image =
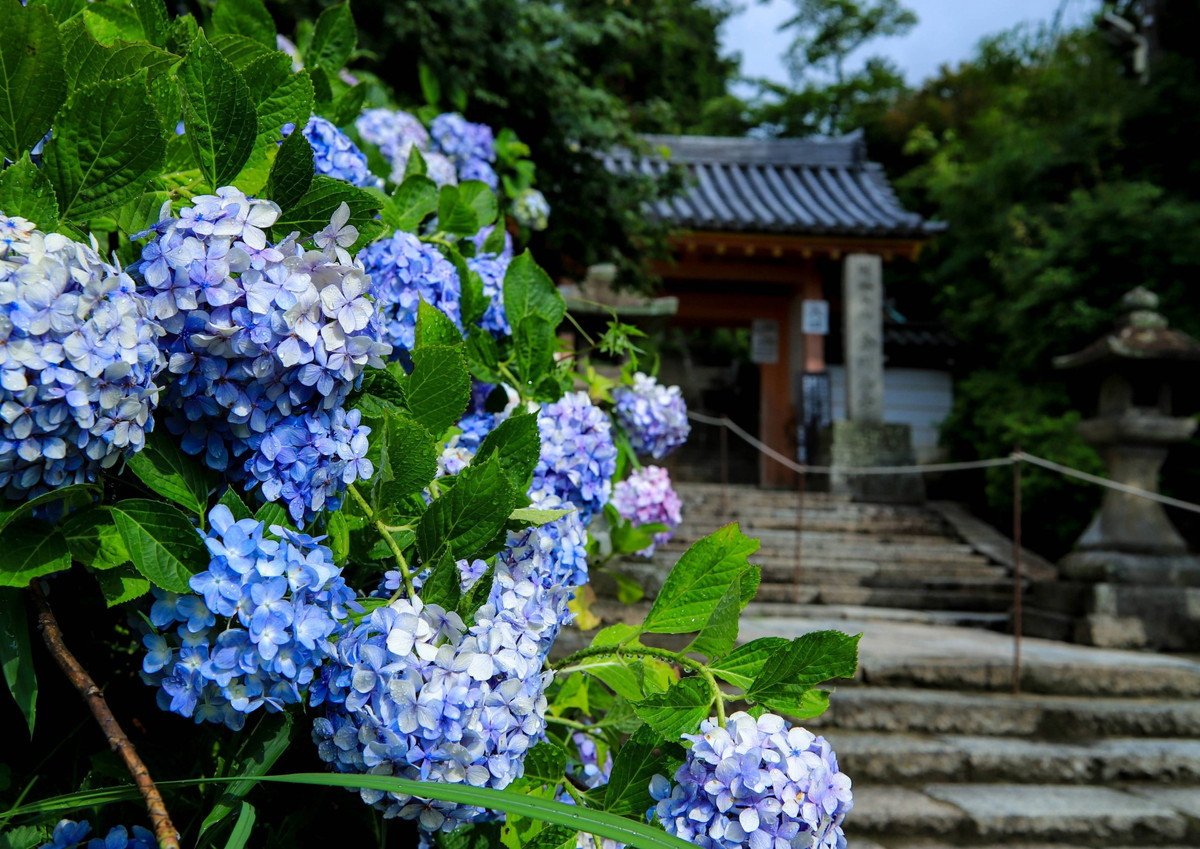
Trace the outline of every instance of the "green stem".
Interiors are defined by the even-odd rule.
[[[593,736],[601,736],[599,730],[594,726],[562,717],[548,715],[544,717],[547,722],[561,725],[581,731]]]
[[[368,519],[375,527],[386,544],[390,549],[398,566],[408,598],[415,598],[416,596],[411,574],[406,560],[400,548],[384,523],[376,518],[372,509],[355,485],[348,485],[348,490]]]
[[[715,706],[718,723],[723,728],[726,723],[724,703],[726,699],[710,670],[704,664],[668,650],[640,645],[631,647],[622,645],[587,648],[574,653],[552,665],[551,669],[557,672],[576,665],[580,660],[608,655],[651,657],[664,660],[695,672],[705,679],[712,694],[712,702]]]

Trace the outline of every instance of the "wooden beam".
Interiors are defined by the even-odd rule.
[[[932,240],[925,237],[900,238],[896,237],[802,236],[783,234],[700,231],[685,231],[672,236],[670,241],[677,250],[699,253],[723,253],[737,251],[744,254],[747,248],[761,249],[769,256],[797,255],[802,256],[840,256],[849,253],[868,253],[916,260],[922,248]]]

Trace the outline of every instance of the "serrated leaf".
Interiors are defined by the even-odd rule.
[[[348,3],[340,3],[323,10],[314,25],[312,38],[305,52],[305,65],[312,67],[319,67],[329,74],[336,74],[350,58],[357,43],[357,31]]]
[[[673,743],[664,743],[660,734],[649,726],[641,726],[615,753],[611,772],[604,798],[603,809],[619,815],[635,817],[642,816],[654,803],[649,791],[650,779],[657,774],[673,777],[678,767],[684,760],[684,750],[680,745]]]
[[[57,22],[61,26],[81,16],[83,11],[86,7],[87,0],[29,0],[26,6],[43,6],[49,10]]]
[[[475,456],[484,458],[492,456],[496,457],[514,489],[522,493],[527,492],[531,484],[534,470],[539,460],[540,440],[536,415],[520,413],[512,415],[487,434],[480,444]]]
[[[0,667],[10,693],[25,717],[28,733],[32,737],[35,725],[38,687],[31,649],[30,633],[23,594],[20,589],[12,587],[0,588]]]
[[[708,619],[700,629],[698,635],[684,651],[706,655],[710,662],[730,652],[737,640],[739,615],[743,606],[741,601],[742,595],[741,584],[745,581],[750,581],[757,586],[757,581],[751,576],[758,571],[757,567],[751,566],[737,575],[711,610]]]
[[[278,525],[291,529],[296,529],[287,511],[284,506],[277,502],[268,502],[260,507],[253,516],[255,521],[262,522],[268,531],[272,525]]]
[[[507,233],[503,226],[498,225],[493,227],[481,246],[480,253],[498,255],[504,252],[507,244]]]
[[[7,827],[5,831],[0,834],[0,849],[37,849],[48,842],[50,842],[51,834],[50,830],[32,826],[20,826],[18,827]]]
[[[556,328],[565,315],[565,303],[549,276],[536,263],[527,249],[512,260],[508,267],[503,285],[503,298],[507,320],[515,327],[525,317],[533,315],[539,316],[551,325],[552,329]]]
[[[590,661],[582,670],[601,681],[618,695],[632,703],[640,700],[645,697],[641,678],[626,661],[614,655],[614,657],[599,661]]]
[[[493,223],[498,213],[498,208],[496,194],[486,183],[476,180],[468,180],[459,184],[458,189],[460,202],[471,208],[476,218],[477,226],[476,231]]]
[[[414,146],[410,149],[403,176],[403,182],[407,182],[407,180],[414,176],[425,176],[428,172],[428,168],[425,158],[419,149]]]
[[[558,346],[553,325],[539,315],[528,315],[514,324],[513,341],[516,376],[528,386],[536,386],[553,371],[555,363],[554,354]]]
[[[463,415],[470,398],[470,379],[461,347],[439,346],[428,346],[412,351],[414,369],[404,387],[405,401],[413,417],[434,435],[439,436]]]
[[[736,524],[730,524],[693,544],[679,560],[666,579],[645,621],[645,630],[654,633],[685,633],[698,630],[706,625],[713,611],[735,579],[750,568],[747,557],[758,550],[759,542],[742,534]]]
[[[214,188],[227,185],[237,176],[250,157],[257,135],[257,115],[248,87],[232,63],[214,48],[201,32],[192,44],[191,50],[177,73],[182,88],[187,137],[194,155],[210,187]]]
[[[497,342],[491,334],[477,326],[469,326],[467,342],[467,354],[468,366],[473,377],[484,383],[502,383],[502,376],[498,370],[500,354]],[[470,322],[464,310],[464,323]]]
[[[445,232],[465,236],[474,235],[479,229],[479,221],[473,208],[462,200],[457,186],[451,185],[444,185],[439,189],[438,206],[438,228]]]
[[[616,623],[600,630],[593,637],[590,647],[595,647],[619,646],[632,640],[641,632],[637,627],[624,623]]]
[[[235,521],[253,518],[253,514],[244,502],[231,487],[227,487],[224,492],[218,500],[218,504],[227,507],[230,511]]]
[[[369,191],[353,186],[343,181],[320,175],[315,175],[308,190],[292,209],[285,212],[274,226],[274,232],[285,235],[294,230],[300,232],[302,238],[306,239],[330,224],[331,217],[344,201],[350,208],[349,223],[362,230],[381,207],[382,201]]]
[[[634,712],[664,740],[678,741],[683,733],[694,733],[702,720],[709,717],[712,695],[706,683],[698,678],[684,678],[663,692],[649,696],[633,703]]]
[[[234,759],[228,774],[248,780],[226,784],[221,797],[202,822],[199,837],[203,838],[206,832],[240,806],[240,801],[254,786],[254,779],[267,773],[288,747],[293,729],[292,717],[284,712],[263,715],[258,724],[246,738]]]
[[[337,127],[344,127],[353,123],[361,111],[366,98],[367,86],[363,84],[358,84],[349,89],[339,97],[334,100],[327,113],[327,119]]]
[[[415,329],[415,347],[442,346],[456,347],[463,344],[463,336],[451,319],[440,310],[421,299],[418,303],[418,314]]]
[[[494,582],[495,572],[495,565],[490,565],[483,575],[478,579],[462,597],[455,610],[465,622],[473,622],[475,614],[488,600]]]
[[[724,680],[744,690],[749,687],[762,668],[767,659],[778,652],[790,642],[784,637],[764,637],[756,639],[738,647],[726,656],[709,664],[710,670]]]
[[[217,485],[216,475],[197,458],[182,451],[172,436],[159,429],[147,435],[145,448],[128,459],[127,467],[150,489],[181,506],[198,516],[203,516],[206,512],[209,494]]]
[[[161,209],[164,203],[170,199],[170,194],[165,191],[155,191],[142,194],[122,206],[115,214],[115,220],[120,230],[127,234],[132,234],[147,230],[158,222]]]
[[[510,513],[509,519],[516,522],[526,523],[539,526],[553,522],[574,511],[574,509],[555,509],[545,510],[529,508],[517,508]]]
[[[49,233],[56,228],[59,216],[56,195],[48,177],[34,165],[26,152],[20,160],[0,173],[0,212],[9,217],[23,217]]]
[[[415,231],[419,224],[437,209],[438,192],[436,184],[424,175],[414,175],[408,177],[397,187],[392,196],[397,217],[394,223],[398,229],[410,232]]]
[[[560,747],[548,741],[543,741],[529,749],[525,757],[524,770],[524,777],[533,781],[551,785],[556,785],[563,782],[567,759],[567,753]]]
[[[343,510],[329,514],[326,526],[327,544],[331,550],[334,562],[340,564],[348,558],[350,550],[350,535],[352,531],[361,530],[365,525],[365,520],[361,517],[349,514]]]
[[[460,311],[464,325],[482,333],[488,338],[492,338],[491,333],[483,330],[477,326],[491,304],[491,297],[484,294],[482,278],[479,273],[471,269],[463,259],[456,267],[461,283]]]
[[[311,184],[314,174],[314,161],[312,147],[302,132],[293,132],[284,140],[277,153],[268,177],[265,192],[265,196],[271,199],[283,210],[289,209],[301,199]]]
[[[36,578],[69,568],[71,563],[70,552],[62,535],[56,530],[48,530],[33,523],[9,526],[0,537],[0,548],[5,554],[0,560],[0,587],[24,587]]]
[[[252,89],[257,84],[268,88],[278,84],[283,76],[274,76],[260,83],[255,80],[246,79],[244,72],[251,66],[265,59],[278,56],[287,62],[285,72],[290,72],[290,59],[272,46],[267,46],[256,40],[240,34],[210,34],[210,45],[230,62],[239,72],[243,72],[243,78]]]
[[[94,570],[112,570],[130,561],[129,553],[108,509],[97,505],[71,513],[61,524],[61,531],[74,560]]]
[[[445,550],[455,560],[472,558],[504,528],[517,494],[508,482],[498,462],[493,460],[477,466],[469,466],[460,473],[454,486],[447,492],[434,500],[417,525],[417,546],[423,562],[431,563]]]
[[[436,476],[437,468],[438,447],[432,434],[422,425],[407,415],[388,415],[384,421],[386,432],[386,447],[391,480],[388,485],[392,498],[418,492],[426,487]]]
[[[150,582],[142,576],[132,566],[124,565],[114,569],[97,572],[95,576],[106,602],[106,606],[110,607],[142,597],[150,591]]]
[[[76,484],[56,489],[28,500],[14,504],[10,502],[0,501],[0,532],[18,519],[30,514],[35,508],[62,500],[64,506],[77,506],[91,503],[100,493],[100,488],[94,484]]]
[[[426,604],[438,605],[447,610],[455,610],[461,600],[461,583],[460,574],[455,559],[448,554],[443,554],[432,566],[432,570],[419,591],[420,598]]]
[[[154,46],[161,47],[165,45],[169,28],[169,17],[163,0],[132,0],[133,6],[147,40]]]
[[[835,631],[818,631],[793,640],[786,646],[779,649],[767,659],[745,692],[747,700],[796,715],[795,711],[804,709],[805,695],[818,684],[838,678],[853,678],[857,668],[857,645],[861,635],[851,636]]]
[[[44,168],[55,189],[62,218],[80,222],[107,210],[115,208],[140,195],[164,162],[165,150],[159,119],[154,110],[146,107],[149,96],[146,73],[142,72],[136,77],[113,82],[102,82],[77,90],[55,121],[55,135],[45,148]]]
[[[226,34],[233,34],[247,37],[272,50],[276,50],[276,26],[270,14],[260,0],[218,0],[207,28],[213,35]]]
[[[180,511],[171,505],[145,499],[128,499],[113,505],[110,509],[134,565],[142,575],[158,586],[171,592],[184,593],[190,592],[189,580],[191,576],[207,568],[209,557],[196,529]]]
[[[1,0],[0,5],[0,102],[0,159],[18,160],[23,152],[33,147],[50,128],[56,113],[67,97],[67,82],[63,67],[63,51],[56,21],[48,9],[39,7],[24,8],[17,0]]]
[[[543,828],[531,837],[523,839],[522,849],[574,849],[578,840],[578,832],[573,829],[562,826],[551,825]]]
[[[439,849],[494,849],[501,845],[500,835],[501,825],[497,823],[478,823],[460,826],[451,832],[445,832],[439,831],[434,834],[434,841]]]
[[[89,31],[101,44],[110,45],[118,41],[136,42],[144,39],[145,35],[141,21],[132,6],[120,5],[116,3],[90,3],[84,10],[83,19]]]

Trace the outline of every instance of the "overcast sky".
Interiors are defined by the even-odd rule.
[[[867,55],[881,54],[891,58],[905,74],[908,82],[914,85],[933,75],[941,65],[957,63],[969,57],[974,46],[982,36],[1002,31],[1024,22],[1049,24],[1060,5],[1064,5],[1064,23],[1070,25],[1087,19],[1099,4],[1094,0],[904,0],[904,5],[916,12],[920,22],[905,37],[881,39],[868,45],[863,52]],[[767,4],[754,0],[740,0],[745,8],[726,22],[723,34],[723,46],[726,53],[741,52],[743,76],[766,77],[779,82],[788,82],[781,57],[790,39],[775,29],[794,12],[793,0],[771,0]]]

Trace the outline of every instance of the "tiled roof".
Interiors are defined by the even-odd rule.
[[[895,237],[927,237],[945,229],[945,223],[926,221],[922,216],[905,210],[899,203],[879,163],[868,162],[861,132],[845,136],[798,139],[765,139],[653,135],[642,137],[653,147],[670,148],[670,157],[639,156],[625,149],[604,156],[605,167],[618,174],[663,175],[671,163],[685,167],[689,178],[686,189],[673,199],[654,203],[650,213],[679,227],[715,231],[777,232],[798,235],[841,235]]]

